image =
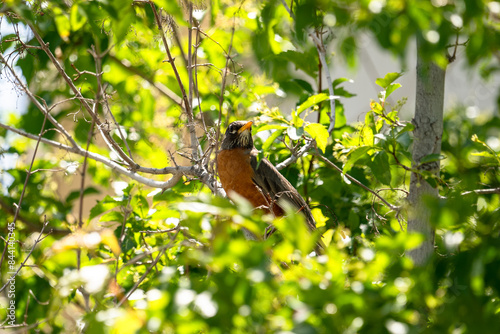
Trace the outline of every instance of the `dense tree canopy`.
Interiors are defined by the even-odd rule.
[[[431,135],[420,121],[418,101],[413,120],[399,117],[407,98],[399,93],[401,72],[374,79],[381,92],[368,102],[362,120],[347,122],[344,101],[356,98],[345,83],[350,79],[333,77],[330,70],[341,59],[354,68],[359,61],[357,52],[361,36],[368,34],[405,64],[411,43],[418,39],[420,97],[439,92],[431,71],[444,71],[458,57],[466,57],[470,68],[488,80],[500,70],[500,2],[487,0],[367,1],[282,0],[242,1],[214,0],[27,1],[7,0],[0,4],[1,31],[1,81],[15,84],[12,100],[21,95],[29,99],[27,110],[11,110],[0,122],[0,222],[2,241],[0,303],[1,329],[58,333],[388,333],[500,333],[500,153],[500,118],[497,111],[470,113],[463,104],[450,111],[428,102],[439,114],[434,148],[420,146],[421,139]],[[243,200],[228,201],[218,182],[216,156],[227,124],[244,118],[253,120],[255,145],[301,193],[311,208],[319,231],[309,234],[301,214],[289,209],[282,219],[263,214]],[[243,229],[261,237],[270,223],[280,231],[266,240],[245,240]],[[327,246],[323,255],[311,253],[319,237]],[[413,255],[427,243],[431,252],[420,259]],[[412,222],[423,217],[426,230],[412,229]],[[294,102],[291,111],[278,107],[285,100]],[[411,192],[427,187],[436,193],[415,193],[416,203]]]

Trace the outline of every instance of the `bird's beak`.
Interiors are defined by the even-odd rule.
[[[254,122],[250,121],[248,122],[238,130],[238,134],[240,134],[245,131],[251,128],[251,127],[253,123]]]

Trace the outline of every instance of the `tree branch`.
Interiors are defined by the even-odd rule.
[[[39,231],[39,227],[40,221],[33,221],[29,218],[19,213],[17,219],[26,225],[28,230],[31,232]],[[13,216],[15,215],[15,211],[12,207],[11,205],[10,205],[1,198],[0,199],[0,208],[6,213]],[[66,235],[72,232],[69,230],[56,229],[52,229],[48,232],[54,235]]]
[[[45,43],[36,29],[31,23],[27,22],[27,23],[44,52],[45,52],[59,73],[65,81],[71,90],[80,101],[85,109],[94,120],[104,139],[111,149],[117,153],[117,155],[127,163],[131,169],[135,169],[137,165],[123,150],[112,137],[109,130],[100,120],[97,114],[93,110],[86,98],[81,93],[67,74],[61,65],[48,47],[48,43]]]
[[[312,148],[315,147],[316,142],[314,141],[316,140],[311,140],[296,152],[292,151],[292,155],[291,156],[275,166],[279,170],[280,170],[294,163],[307,152]]]
[[[316,155],[329,166],[335,169],[343,175],[348,179],[353,182],[367,191],[368,191],[378,198],[391,210],[398,212],[400,209],[400,207],[393,205],[388,202],[375,191],[372,190],[350,175],[346,173],[345,173],[337,166],[329,160],[320,154],[320,152],[316,152]]]
[[[70,143],[74,147],[78,146],[72,137],[60,123],[55,120],[53,116],[48,111],[53,108],[47,108],[44,100],[44,105],[41,104],[36,97],[28,88],[18,76],[12,67],[7,61],[4,57],[2,53],[0,53],[0,60],[11,73],[15,80],[15,84],[19,86],[27,95],[32,102],[49,120],[66,138]]]
[[[325,75],[330,96],[330,123],[327,131],[331,134],[335,127],[336,118],[335,97],[332,78],[331,77],[328,65],[326,59],[326,49],[324,45],[322,40],[313,33],[308,36],[310,36],[314,42],[318,51],[320,61],[322,65],[323,71]]]
[[[462,192],[461,195],[467,195],[472,194],[474,193],[479,195],[494,194],[500,194],[500,188],[492,188],[488,189],[479,189],[468,191]]]
[[[34,136],[37,140],[37,142],[34,150],[29,169],[27,172],[25,180],[20,197],[18,204],[17,204],[12,223],[14,226],[14,228],[21,209],[22,202],[25,194],[29,179],[32,174],[33,167],[38,150],[44,132],[47,119],[48,113],[46,113],[44,118],[40,132],[38,136]],[[1,268],[4,260],[9,243],[7,241],[1,256],[0,261],[0,268]],[[10,281],[16,276],[20,269],[11,277],[0,291],[1,292]],[[42,233],[45,226],[44,225],[42,231]]]
[[[167,249],[171,248],[174,241],[177,237],[179,233],[180,229],[178,229],[176,233],[171,238],[169,243],[161,248],[159,254],[158,254],[153,262],[141,277],[134,285],[129,291],[120,301],[117,305],[117,307],[120,307],[130,296],[144,280],[152,269],[153,268],[154,268]]]
[[[175,93],[161,83],[156,81],[152,78],[148,76],[137,68],[115,57],[114,55],[110,54],[108,57],[123,68],[145,80],[158,90],[161,94],[169,99],[182,108],[182,99]]]
[[[187,126],[190,134],[191,140],[191,144],[192,152],[194,160],[198,161],[199,154],[198,150],[201,148],[196,135],[196,131],[193,113],[190,102],[176,66],[174,62],[174,58],[172,56],[163,30],[162,21],[154,3],[151,1],[149,1],[150,6],[152,9],[155,19],[157,25],[167,54],[168,60],[174,72],[177,82],[182,94],[182,98],[184,103],[184,109],[186,113],[188,120]],[[188,46],[191,48],[191,45]],[[188,58],[188,62],[190,61]]]
[[[45,220],[39,235],[35,241],[29,253],[21,264],[17,270],[6,282],[0,289],[0,293],[1,292],[8,286],[11,281],[15,279],[15,277],[19,274],[20,270],[24,267],[27,261],[30,257],[35,248],[45,237],[42,238],[43,233],[45,228],[48,224],[48,221]],[[7,249],[7,244],[6,247]]]
[[[100,162],[109,167],[114,171],[124,175],[136,181],[151,187],[165,189],[172,187],[181,179],[182,175],[187,175],[200,177],[200,181],[204,175],[195,166],[183,167],[185,166],[167,167],[161,169],[153,168],[147,168],[136,165],[138,166],[136,170],[132,171],[113,161],[99,154],[87,151],[79,146],[73,147],[45,138],[41,138],[40,142],[50,145],[63,150],[83,156],[88,155],[88,157],[96,161]],[[138,174],[136,171],[158,175],[161,174],[172,174],[172,178],[165,182],[162,182],[150,179]],[[0,127],[16,133],[25,137],[32,139],[38,139],[38,136],[31,134],[4,124],[0,122]],[[212,190],[213,186],[207,184]]]

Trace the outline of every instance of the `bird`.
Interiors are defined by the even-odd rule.
[[[253,121],[234,121],[227,128],[220,149],[217,155],[217,165],[219,177],[222,187],[230,199],[236,193],[249,201],[254,208],[258,208],[279,217],[284,215],[284,210],[280,204],[283,199],[293,206],[296,210],[304,215],[307,227],[312,233],[316,228],[316,224],[310,209],[305,201],[295,188],[276,168],[267,158],[257,159],[259,151],[255,148],[251,132]],[[325,247],[320,240],[316,249],[321,249]],[[274,232],[274,227],[264,236],[267,237]]]

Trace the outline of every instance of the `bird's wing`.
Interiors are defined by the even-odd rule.
[[[254,171],[253,181],[257,186],[261,188],[264,193],[269,195],[273,201],[277,201],[283,199],[287,201],[295,207],[298,211],[303,213],[306,219],[309,230],[315,230],[315,222],[311,212],[307,204],[302,197],[284,176],[265,158],[258,161],[257,158],[258,151],[254,149],[250,152],[251,158],[251,164]]]

